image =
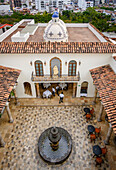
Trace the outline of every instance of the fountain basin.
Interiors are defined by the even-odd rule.
[[[51,146],[50,143],[52,142],[50,141],[48,135],[49,137],[50,132],[53,127],[52,127],[47,129],[40,135],[38,143],[38,150],[40,155],[43,159],[45,161],[52,164],[56,164],[61,163],[66,160],[69,156],[71,152],[72,148],[72,140],[70,134],[64,129],[60,127],[55,127],[59,129],[58,130],[61,136],[61,138],[59,142],[59,146],[57,150],[54,151]]]

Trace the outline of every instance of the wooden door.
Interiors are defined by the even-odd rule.
[[[36,61],[35,64],[35,68],[36,76],[43,76],[43,65],[41,61]]]
[[[76,68],[77,64],[76,61],[70,61],[69,64],[69,70],[68,75],[71,76],[76,76]]]

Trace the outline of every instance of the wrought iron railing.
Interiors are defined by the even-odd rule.
[[[31,80],[34,81],[79,81],[80,79],[80,75],[78,71],[78,74],[74,76],[70,76],[67,74],[63,74],[60,76],[56,76],[56,77],[49,75],[51,74],[46,74],[42,76],[38,76],[33,74],[33,71],[32,73]]]

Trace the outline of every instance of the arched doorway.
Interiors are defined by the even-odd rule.
[[[24,82],[24,93],[28,95],[31,95],[32,96],[31,86],[30,83],[26,82]]]
[[[60,59],[56,57],[55,57],[51,59],[50,62],[50,74],[52,77],[54,72],[53,71],[54,66],[57,66],[58,70],[58,76],[60,77],[62,73],[62,64]]]
[[[80,97],[81,96],[85,96],[86,98],[87,94],[88,86],[88,82],[86,81],[84,81],[81,85]]]

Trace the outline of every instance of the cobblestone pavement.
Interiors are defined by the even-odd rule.
[[[87,126],[91,122],[87,123],[83,115],[83,110],[82,106],[58,106],[52,107],[54,106],[41,107],[18,107],[15,113],[16,116],[15,121],[15,125],[10,135],[9,140],[6,145],[7,145],[5,150],[1,164],[1,169],[5,170],[9,169],[14,170],[14,169],[23,170],[45,170],[49,169],[72,170],[78,169],[79,170],[91,170],[100,169],[104,170],[106,169],[110,169],[108,162],[104,158],[104,162],[101,167],[95,167],[95,158],[93,158],[92,146],[94,145],[87,136]],[[44,162],[40,157],[38,153],[38,141],[39,137],[44,130],[53,126],[58,126],[63,128],[67,130],[72,136],[73,144],[72,152],[68,159],[63,163],[59,165],[50,165]],[[95,144],[101,144],[101,140],[96,140]]]

